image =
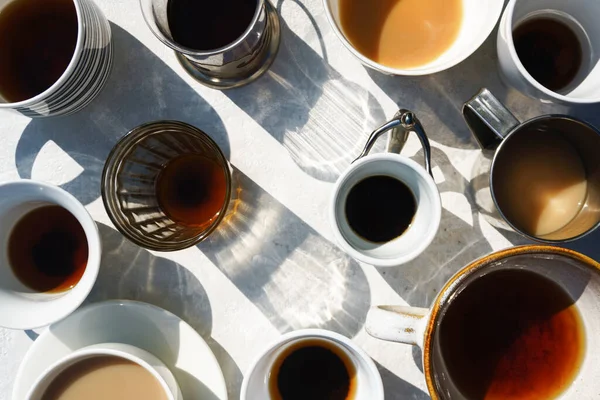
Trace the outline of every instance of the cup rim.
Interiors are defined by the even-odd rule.
[[[83,30],[84,32],[84,27],[81,6],[81,0],[70,0],[74,3],[77,20],[77,34],[76,45],[70,61],[66,69],[56,81],[48,88],[42,92],[30,98],[16,102],[0,102],[0,109],[7,108],[11,108],[24,107],[47,99],[49,95],[57,91],[59,87],[63,85],[67,79],[71,76],[75,69],[80,58],[82,51],[84,39]]]
[[[595,231],[600,225],[600,220],[586,231],[570,238],[562,239],[544,239],[530,234],[517,227],[514,223],[507,218],[499,205],[493,188],[494,176],[494,172],[498,157],[504,147],[511,137],[528,126],[541,120],[550,119],[557,119],[566,120],[583,126],[591,130],[600,136],[600,130],[583,120],[563,114],[547,114],[532,118],[519,124],[513,128],[509,132],[495,150],[490,168],[489,181],[491,195],[495,206],[503,220],[516,232],[525,237],[531,240],[542,243],[551,245],[568,243],[584,237]]]
[[[96,223],[83,204],[76,199],[73,195],[61,188],[44,182],[27,179],[5,182],[0,184],[0,190],[12,186],[27,186],[40,189],[54,193],[58,196],[65,200],[55,204],[71,211],[64,205],[78,209],[81,213],[83,220],[74,215],[84,230],[88,246],[88,258],[85,270],[79,282],[72,288],[63,292],[60,299],[70,296],[70,300],[68,304],[61,308],[61,311],[51,314],[44,314],[36,313],[36,317],[31,319],[37,321],[26,324],[19,324],[10,326],[2,322],[1,326],[11,329],[33,329],[46,326],[62,319],[69,315],[81,305],[91,291],[96,282],[100,267],[101,261],[102,246],[99,231]]]
[[[149,15],[145,3],[151,0],[139,0],[139,2],[143,17],[147,25],[156,38],[164,44],[177,52],[194,57],[205,57],[220,54],[237,46],[244,41],[251,32],[256,24],[263,8],[264,2],[269,0],[256,0],[257,2],[255,12],[251,21],[242,34],[236,39],[230,43],[217,49],[205,50],[198,50],[184,46],[168,38],[162,33],[160,29],[157,29],[157,25],[154,21],[153,14]]]
[[[566,96],[550,90],[536,81],[530,73],[526,70],[519,57],[516,51],[513,38],[513,24],[512,22],[516,5],[518,0],[511,0],[507,6],[503,17],[506,20],[500,25],[499,35],[504,33],[511,58],[520,74],[535,88],[551,98],[567,103],[582,104],[591,104],[600,102],[600,96],[588,99]]]
[[[497,24],[502,14],[502,6],[498,7],[497,14],[494,19],[495,23],[489,26],[483,30],[483,34],[479,35],[477,39],[459,56],[446,63],[433,67],[413,69],[400,69],[386,66],[376,62],[364,56],[351,44],[335,21],[329,4],[331,0],[323,0],[323,4],[327,19],[335,34],[345,47],[366,66],[372,69],[389,75],[406,76],[421,76],[433,74],[447,70],[459,64],[476,52],[487,39],[494,29]]]
[[[384,391],[382,378],[372,358],[359,346],[350,339],[345,336],[335,332],[323,329],[312,328],[310,329],[302,329],[286,333],[270,343],[255,357],[248,368],[243,380],[240,392],[240,400],[252,400],[247,395],[249,381],[260,362],[271,352],[277,349],[287,342],[290,343],[299,339],[326,339],[336,341],[353,350],[366,364],[369,375],[374,379],[376,384],[379,397],[374,397],[373,400],[383,400]],[[345,353],[349,353],[341,346],[337,346],[343,349]],[[352,360],[354,359],[349,355]]]
[[[395,153],[378,153],[368,155],[356,161],[342,173],[336,182],[330,199],[329,212],[330,224],[335,238],[342,250],[355,259],[359,261],[379,267],[395,267],[409,262],[417,257],[431,244],[437,233],[441,220],[441,215],[442,207],[439,192],[433,179],[420,164],[409,158]],[[399,163],[408,167],[417,173],[420,179],[426,183],[436,195],[433,196],[433,223],[430,227],[427,234],[420,243],[420,245],[412,250],[409,254],[392,258],[386,259],[379,258],[366,255],[352,247],[344,237],[339,228],[336,216],[336,205],[340,190],[348,175],[360,168],[365,164],[379,161],[390,161]]]
[[[438,293],[433,303],[429,308],[428,319],[423,333],[424,337],[422,352],[423,352],[423,360],[424,374],[429,394],[433,400],[441,400],[436,388],[433,378],[433,361],[431,355],[432,337],[436,331],[436,323],[442,304],[454,286],[459,285],[465,278],[470,276],[482,267],[502,259],[509,257],[528,254],[548,254],[561,255],[579,261],[597,273],[600,273],[600,263],[587,256],[573,250],[559,247],[544,245],[525,245],[521,246],[511,247],[488,254],[472,262],[460,270],[447,281]]]
[[[225,217],[231,200],[232,184],[232,176],[228,161],[220,147],[212,137],[199,128],[185,122],[173,120],[158,120],[145,123],[134,128],[128,132],[114,145],[106,159],[101,178],[101,195],[105,209],[112,223],[120,233],[137,245],[150,250],[166,252],[181,250],[196,245],[205,239],[216,230]],[[147,130],[149,127],[167,125],[185,130],[185,134],[201,137],[211,143],[224,165],[223,169],[227,185],[225,199],[218,216],[209,227],[197,235],[183,242],[159,245],[147,240],[143,240],[129,228],[120,214],[120,208],[115,200],[115,193],[112,189],[112,184],[116,179],[115,173],[120,167],[123,161],[123,156],[136,145],[139,138],[148,134]]]
[[[122,349],[115,348],[111,348],[112,343],[106,343],[86,347],[72,352],[54,363],[45,369],[32,386],[29,391],[26,399],[30,400],[32,395],[38,386],[42,384],[47,380],[49,375],[59,370],[59,375],[66,369],[89,358],[104,356],[112,356],[128,360],[142,367],[154,377],[160,384],[168,400],[176,400],[163,377],[158,373],[154,367],[144,360],[137,356]],[[144,350],[132,345],[117,343],[119,347],[131,348],[136,351],[146,353],[154,357],[154,355]]]

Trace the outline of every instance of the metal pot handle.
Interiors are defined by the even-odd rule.
[[[424,151],[424,166],[427,172],[432,176],[431,163],[431,149],[429,141],[425,132],[420,122],[414,113],[405,109],[401,109],[395,115],[393,119],[378,128],[372,132],[362,152],[353,162],[368,155],[377,140],[380,136],[388,131],[392,130],[390,140],[386,151],[399,154],[403,147],[410,132],[415,132],[420,141]]]

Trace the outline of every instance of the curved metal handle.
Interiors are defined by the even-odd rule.
[[[463,117],[466,123],[482,149],[493,149],[516,127],[521,123],[516,118],[488,89],[482,88],[479,92],[463,105],[462,111]]]
[[[353,162],[368,155],[378,138],[384,133],[391,130],[395,136],[394,140],[390,140],[390,144],[388,148],[389,152],[399,153],[403,146],[410,132],[416,133],[420,141],[424,151],[424,165],[427,172],[432,176],[431,163],[431,149],[429,141],[425,132],[420,122],[413,112],[405,109],[401,109],[396,114],[392,120],[386,123],[372,132],[362,152]]]

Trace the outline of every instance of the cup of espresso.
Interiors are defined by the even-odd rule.
[[[441,203],[439,193],[431,174],[430,144],[420,123],[412,112],[405,110],[400,110],[393,119],[375,130],[371,135],[362,153],[338,179],[334,187],[330,205],[330,219],[335,238],[342,249],[357,260],[380,267],[389,267],[401,265],[412,260],[425,250],[433,239],[439,227],[441,216]],[[415,132],[420,140],[424,150],[425,160],[425,168],[408,158],[395,153],[400,150],[409,132]],[[388,145],[388,152],[368,155],[377,138],[388,131],[392,131]]]
[[[163,362],[149,352],[133,346],[119,343],[106,343],[86,347],[76,351],[47,368],[34,384],[25,400],[64,400],[87,399],[108,399],[183,400],[182,395],[175,378]]]
[[[463,106],[463,117],[483,149],[496,148],[490,172],[490,188],[493,200],[500,214],[512,229],[531,239],[551,244],[575,240],[595,230],[600,223],[600,162],[597,155],[600,150],[600,132],[589,124],[569,116],[557,115],[545,115],[520,123],[487,89],[483,89]]]
[[[369,356],[348,338],[330,331],[318,329],[306,329],[292,332],[284,335],[262,352],[252,364],[242,383],[240,400],[262,399],[267,400],[322,399],[351,400],[384,400],[383,385],[379,371]]]
[[[569,105],[595,103],[600,102],[600,69],[597,64],[600,50],[600,27],[597,22],[600,12],[600,3],[593,0],[569,1],[523,0],[510,0],[500,22],[497,39],[497,49],[501,75],[507,83],[529,96],[545,101]]]
[[[476,51],[492,31],[501,14],[504,0],[385,0],[374,2],[359,0],[323,0],[326,15],[335,33],[348,50],[366,66],[390,75],[427,75],[445,70],[459,63]]]
[[[576,400],[596,398],[600,390],[600,382],[597,378],[598,351],[600,344],[597,333],[600,325],[600,264],[574,251],[548,246],[524,246],[503,250],[484,257],[463,268],[445,284],[429,309],[403,306],[376,306],[369,311],[365,326],[368,333],[380,339],[416,345],[422,349],[424,373],[429,392],[433,400],[463,400],[496,399],[501,400],[550,399]]]
[[[29,179],[0,184],[0,302],[0,326],[13,329],[30,329],[48,325],[65,317],[77,308],[85,299],[95,283],[101,261],[101,243],[96,224],[83,205],[67,192],[57,187]]]
[[[0,109],[10,109],[15,110],[29,117],[43,117],[69,114],[79,111],[95,98],[108,79],[113,57],[110,25],[100,9],[90,0],[6,0],[0,6]]]
[[[201,83],[215,89],[226,89],[238,87],[250,83],[265,73],[273,62],[278,51],[281,33],[279,18],[276,10],[269,0],[224,0],[207,2],[191,0],[140,0],[143,15],[146,22],[153,33],[160,41],[175,51],[178,60],[188,74]]]

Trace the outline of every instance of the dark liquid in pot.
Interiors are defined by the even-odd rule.
[[[581,318],[569,294],[555,283],[536,273],[517,269],[492,272],[474,281],[453,300],[443,318],[440,327],[441,351],[451,379],[457,386],[466,399],[505,400],[534,400],[555,398],[569,386],[578,372],[583,356],[585,341]]]

